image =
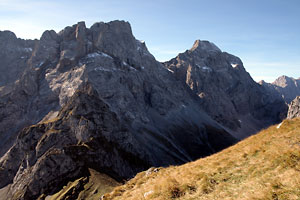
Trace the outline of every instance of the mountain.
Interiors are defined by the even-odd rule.
[[[82,21],[57,33],[53,31],[45,31],[40,40],[36,41],[31,56],[27,56],[26,67],[20,78],[12,84],[3,86],[1,94],[1,130],[2,148],[8,148],[4,144],[14,141],[13,145],[0,160],[0,188],[10,184],[7,198],[18,199],[36,199],[42,194],[52,194],[69,180],[88,175],[88,169],[93,169],[106,174],[118,181],[132,177],[138,172],[153,166],[164,166],[184,163],[219,151],[237,142],[236,138],[228,130],[208,116],[202,109],[198,98],[183,84],[175,79],[173,75],[149,53],[144,43],[134,39],[129,23],[120,20],[107,23],[97,23],[87,29]],[[19,54],[14,56],[15,60],[22,59]]]
[[[125,199],[129,200],[134,199],[154,199],[158,200],[163,199],[195,199],[199,200],[210,199],[283,199],[296,200],[300,198],[300,137],[300,117],[292,120],[286,120],[279,126],[273,126],[254,135],[229,148],[211,156],[180,166],[173,166],[166,168],[151,168],[148,170],[140,173],[123,185],[115,188],[111,193],[105,194],[103,199],[111,200]]]
[[[288,119],[297,118],[295,117],[300,117],[300,96],[298,96],[290,103],[287,116]]]
[[[156,167],[183,164],[215,153],[234,144],[240,139],[255,133],[260,129],[280,121],[280,117],[286,105],[282,100],[275,100],[266,95],[264,88],[254,82],[243,67],[239,58],[221,51],[210,42],[196,41],[193,48],[167,63],[160,63],[149,53],[145,43],[134,38],[129,22],[113,21],[108,23],[96,23],[87,29],[83,21],[68,27],[57,33],[53,30],[45,31],[39,40],[19,40],[12,32],[6,31],[0,33],[2,43],[0,69],[4,73],[0,93],[0,147],[2,156],[0,160],[0,192],[3,199],[42,199],[59,191],[69,182],[75,181],[70,193],[78,196],[83,184],[92,184],[97,177],[108,176],[113,186],[152,166]],[[95,171],[100,174],[94,177]],[[59,196],[65,196],[64,191]],[[176,60],[180,63],[175,66]]]
[[[275,122],[280,122],[287,111],[287,107],[281,98],[273,98],[267,94],[266,89],[257,84],[246,71],[241,60],[237,57],[222,51],[213,43],[206,41],[197,40],[191,49],[180,54],[175,58],[163,64],[175,75],[176,79],[186,84],[201,100],[202,107],[212,118],[220,123],[224,126],[234,131],[236,137],[242,139]]]
[[[0,31],[0,60],[1,58],[0,67],[0,135],[0,156],[4,154],[11,145],[15,138],[18,131],[22,128],[26,126],[31,124],[31,122],[37,122],[32,115],[30,120],[23,116],[26,108],[20,106],[16,107],[16,102],[25,100],[25,94],[28,90],[20,92],[21,93],[16,92],[12,94],[12,89],[18,87],[20,79],[24,79],[23,75],[27,69],[27,63],[32,54],[36,41],[30,40],[26,40],[18,39],[15,34],[9,31]]]
[[[283,98],[287,104],[291,103],[291,101],[295,99],[296,96],[300,96],[300,79],[295,79],[291,77],[285,76],[280,76],[280,77],[276,79],[273,83],[267,83],[263,81],[261,81],[258,83],[265,87],[265,89],[269,91],[273,97],[278,98]]]

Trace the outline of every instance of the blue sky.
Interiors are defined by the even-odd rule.
[[[134,35],[138,39],[146,41],[147,46],[151,53],[160,61],[165,61],[190,48],[196,39],[208,40],[214,43],[223,50],[241,58],[246,69],[256,81],[263,79],[272,83],[279,75],[286,75],[296,78],[300,77],[300,0],[188,0],[184,1],[176,0],[153,0],[149,1],[127,0],[93,0],[89,1],[71,0],[0,0],[0,30],[11,30],[19,37],[28,39],[39,38],[44,30],[52,29],[58,32],[66,26],[72,25],[80,21],[85,21],[89,28],[93,23],[101,21],[105,22],[117,19],[125,20],[131,23]]]

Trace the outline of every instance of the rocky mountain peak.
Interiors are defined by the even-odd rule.
[[[221,52],[221,51],[214,43],[204,40],[200,41],[202,40],[196,40],[193,45],[191,49],[189,50],[192,51],[216,51]]]
[[[208,113],[217,121],[226,127],[236,131],[236,137],[243,138],[259,129],[269,123],[279,122],[281,119],[278,114],[286,111],[284,103],[282,99],[273,99],[269,96],[265,95],[265,91],[254,81],[245,69],[241,60],[237,57],[228,53],[221,51],[217,46],[210,42],[206,41],[196,40],[193,46],[190,50],[180,54],[174,59],[164,63],[167,68],[172,71],[176,78],[189,86],[192,91],[200,98],[204,110]],[[263,122],[265,116],[273,120]],[[274,106],[277,106],[277,112],[272,111]],[[221,113],[227,113],[223,116]]]
[[[145,43],[136,40],[132,33],[131,27],[129,23],[124,21],[120,21],[116,20],[108,23],[100,22],[93,24],[90,28],[86,28],[85,22],[79,22],[73,26],[69,26],[64,29],[58,33],[60,43],[61,59],[60,57],[62,67],[66,64],[73,63],[73,61],[82,58],[84,55],[98,51],[106,54],[115,58],[119,58],[121,61],[125,61],[133,66],[138,66],[142,64],[142,59],[144,56],[153,57],[148,51]]]
[[[149,55],[149,53],[145,46],[135,39],[132,33],[131,27],[129,23],[124,21],[113,21],[108,23],[97,23],[93,25],[90,29],[93,44],[97,49],[114,57],[117,57],[124,61],[128,61],[130,64],[137,65],[141,64],[141,57],[145,55]]]
[[[296,80],[295,79],[284,75],[279,77],[271,84],[273,84],[281,87],[285,87],[289,85],[294,84],[292,83]]]

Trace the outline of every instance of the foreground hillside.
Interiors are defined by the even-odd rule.
[[[113,192],[105,195],[104,199],[265,199],[300,199],[300,117],[292,120],[286,120],[280,125],[271,127],[221,152],[203,159],[180,166],[173,166],[166,168],[150,169],[146,172],[142,172],[122,186],[115,188]]]

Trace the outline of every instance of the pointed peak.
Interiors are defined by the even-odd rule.
[[[196,50],[205,51],[217,51],[221,52],[221,50],[213,43],[205,40],[201,41],[202,40],[196,40],[193,45],[193,47],[189,50],[194,51],[198,51]]]
[[[285,75],[283,75],[279,77],[274,81],[274,83],[278,82],[282,81],[280,82],[285,81],[290,81],[295,80],[291,77],[289,77]]]

